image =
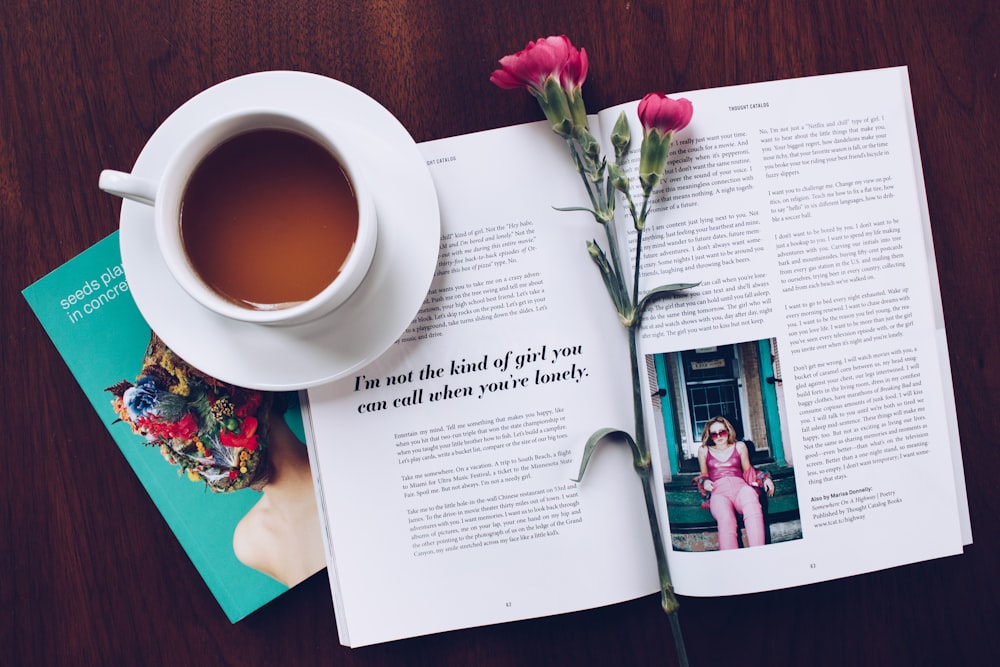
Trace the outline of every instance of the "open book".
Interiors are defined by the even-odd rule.
[[[645,317],[640,345],[647,372],[643,394],[657,477],[659,512],[677,593],[713,597],[800,585],[958,553],[971,538],[940,300],[906,68],[895,68],[682,93],[694,102],[694,122],[677,135],[644,240],[642,289],[678,282],[700,283],[685,294],[653,304]],[[604,236],[589,214],[553,210],[587,203],[562,141],[542,122],[430,142],[421,145],[439,192],[443,228],[437,272],[426,301],[408,330],[387,354],[352,377],[308,391],[312,457],[326,523],[329,570],[341,641],[350,646],[608,605],[659,590],[641,486],[626,448],[600,447],[581,482],[575,483],[585,440],[602,426],[633,430],[627,340],[584,243]],[[724,416],[757,470],[770,473],[776,493],[760,497],[766,529],[763,545],[753,546],[739,524],[737,548],[720,550],[719,524],[696,485],[702,433],[715,416]],[[601,111],[594,119],[594,135],[603,138],[622,109],[633,119],[632,137],[641,136],[633,103]]]

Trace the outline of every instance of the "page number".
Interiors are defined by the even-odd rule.
[[[512,607],[512,602],[508,601],[506,602],[505,603],[505,607],[508,608]]]
[[[809,566],[810,569],[816,569],[817,567],[816,563],[810,563]]]

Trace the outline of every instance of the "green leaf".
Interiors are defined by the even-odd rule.
[[[188,409],[188,400],[184,397],[169,392],[165,392],[160,397],[157,406],[161,419],[165,422],[171,423],[177,421],[182,418]]]
[[[600,145],[589,131],[585,129],[576,133],[575,137],[578,141],[586,157],[592,164],[596,164],[601,157],[600,150]]]
[[[620,429],[608,428],[601,428],[589,437],[586,443],[578,476],[571,481],[577,482],[581,481],[584,475],[586,468],[593,453],[598,445],[608,437],[614,435],[620,435],[625,437],[631,442],[632,440],[630,435]]]
[[[592,209],[583,207],[553,207],[553,209],[562,212],[587,212],[596,217],[596,213]]]
[[[608,172],[609,176],[608,183],[608,198],[612,197],[612,188],[626,194],[629,189],[629,180],[623,168],[618,163],[612,163],[608,165]]]
[[[680,291],[692,288],[701,284],[700,283],[679,283],[666,285],[655,288],[646,294],[640,301],[637,307],[638,317],[641,319],[643,313],[648,304],[656,300]]]
[[[570,481],[577,482],[581,481],[591,457],[598,445],[606,440],[624,440],[630,447],[633,457],[633,465],[638,470],[649,464],[648,458],[644,457],[633,437],[628,432],[612,428],[602,428],[592,434],[586,443],[578,476]]]
[[[640,159],[639,174],[644,193],[647,197],[653,188],[663,175],[666,165],[672,139],[672,132],[663,133],[655,128],[644,134],[640,150]]]
[[[605,286],[619,315],[624,317],[624,310],[627,306],[623,301],[618,285],[619,282],[613,268],[608,260],[601,247],[594,241],[586,241],[588,252],[598,268]]]

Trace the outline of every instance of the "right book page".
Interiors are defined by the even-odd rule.
[[[642,290],[674,282],[700,282],[697,288],[650,306],[644,319],[641,344],[647,367],[650,429],[664,481],[673,577],[679,593],[694,595],[739,594],[830,579],[958,553],[971,539],[945,333],[907,73],[903,67],[682,93],[696,107],[692,123],[675,137],[664,183],[653,192],[653,207],[642,242]],[[703,497],[696,485],[703,434],[715,417],[725,417],[756,469],[771,474],[775,494],[758,493],[765,525],[764,548],[744,548],[751,539],[741,513],[735,512],[738,548],[720,550],[720,519],[729,526],[721,501]],[[626,166],[636,168],[640,132],[634,103],[602,111],[601,124],[609,128],[623,109],[633,120],[633,153]],[[622,240],[635,250],[635,231]]]

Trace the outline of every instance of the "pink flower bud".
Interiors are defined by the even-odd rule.
[[[663,133],[673,132],[681,130],[689,124],[693,114],[693,104],[685,98],[673,99],[662,93],[648,93],[640,102],[638,108],[638,115],[645,132],[655,129]]]

